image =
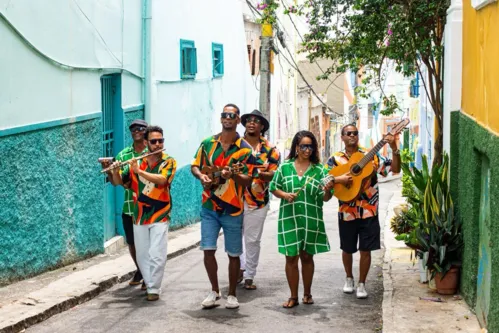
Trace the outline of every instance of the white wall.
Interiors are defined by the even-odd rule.
[[[0,40],[2,44],[0,59],[0,129],[14,127],[97,112],[101,110],[100,77],[105,72],[119,72],[122,67],[141,76],[141,12],[140,1],[128,0],[111,0],[104,2],[96,0],[76,1],[51,0],[50,5],[43,1],[20,0],[16,1],[0,0],[0,11],[19,33],[45,56],[41,56],[26,44],[9,26],[4,20],[0,18]],[[132,105],[141,103],[140,80],[133,75],[123,74],[123,87],[124,105]],[[105,71],[71,70],[71,66],[95,69],[102,69]],[[49,61],[45,57],[69,67],[64,68]]]
[[[225,0],[203,1],[194,0],[174,1],[153,0],[152,17],[152,48],[153,58],[151,123],[163,127],[167,140],[165,147],[171,155],[175,157],[180,166],[190,162],[202,139],[221,131],[220,114],[225,104],[232,103],[238,105],[243,113],[247,113],[258,107],[257,91],[251,78],[248,63],[244,26],[241,5],[238,0]],[[195,80],[180,80],[180,39],[193,40],[197,49],[197,62],[198,72]],[[224,45],[224,76],[220,78],[212,78],[212,42]],[[245,129],[241,126],[238,131],[242,134]],[[179,13],[190,13],[183,16]]]

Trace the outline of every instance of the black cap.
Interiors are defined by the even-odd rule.
[[[269,123],[268,121],[261,112],[257,110],[253,110],[252,112],[248,114],[244,114],[241,118],[241,121],[242,125],[246,127],[246,123],[248,118],[251,116],[255,116],[261,119],[263,127],[262,132],[266,132],[269,128]]]
[[[145,121],[141,119],[134,119],[129,127],[129,129],[132,129],[134,127],[148,127],[148,123]]]

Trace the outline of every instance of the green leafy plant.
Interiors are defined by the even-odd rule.
[[[394,209],[395,214],[391,221],[391,229],[396,235],[396,239],[400,241],[404,241],[406,245],[413,249],[418,250],[420,247],[416,232],[419,225],[419,212],[413,207],[407,204],[404,204]]]
[[[426,266],[432,273],[433,278],[437,272],[445,276],[452,266],[460,263],[461,250],[463,245],[462,234],[462,226],[460,220],[456,218],[454,204],[451,197],[448,181],[449,159],[448,155],[444,152],[443,157],[443,161],[441,165],[433,165],[431,171],[428,167],[425,156],[423,156],[423,167],[421,171],[414,169],[410,170],[406,166],[402,166],[404,170],[410,177],[415,186],[415,197],[411,198],[414,202],[421,210],[422,214],[419,219],[419,224],[416,229],[416,235],[422,252],[429,252],[423,259]]]

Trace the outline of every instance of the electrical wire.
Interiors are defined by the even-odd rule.
[[[128,73],[129,74],[142,80],[144,79],[144,77],[129,70],[122,67],[88,67],[84,66],[72,65],[65,64],[54,59],[44,53],[35,46],[12,24],[2,12],[0,12],[0,17],[7,25],[12,31],[16,33],[21,40],[31,49],[43,58],[47,60],[56,66],[60,67],[64,69],[77,70],[95,71],[110,70],[114,70]]]

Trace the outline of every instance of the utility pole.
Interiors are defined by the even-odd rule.
[[[266,118],[270,120],[270,102],[271,80],[270,62],[271,56],[271,52],[273,41],[273,32],[272,25],[265,21],[262,25],[261,38],[260,70],[260,101],[259,99],[260,110]],[[268,0],[265,2],[268,3]]]

